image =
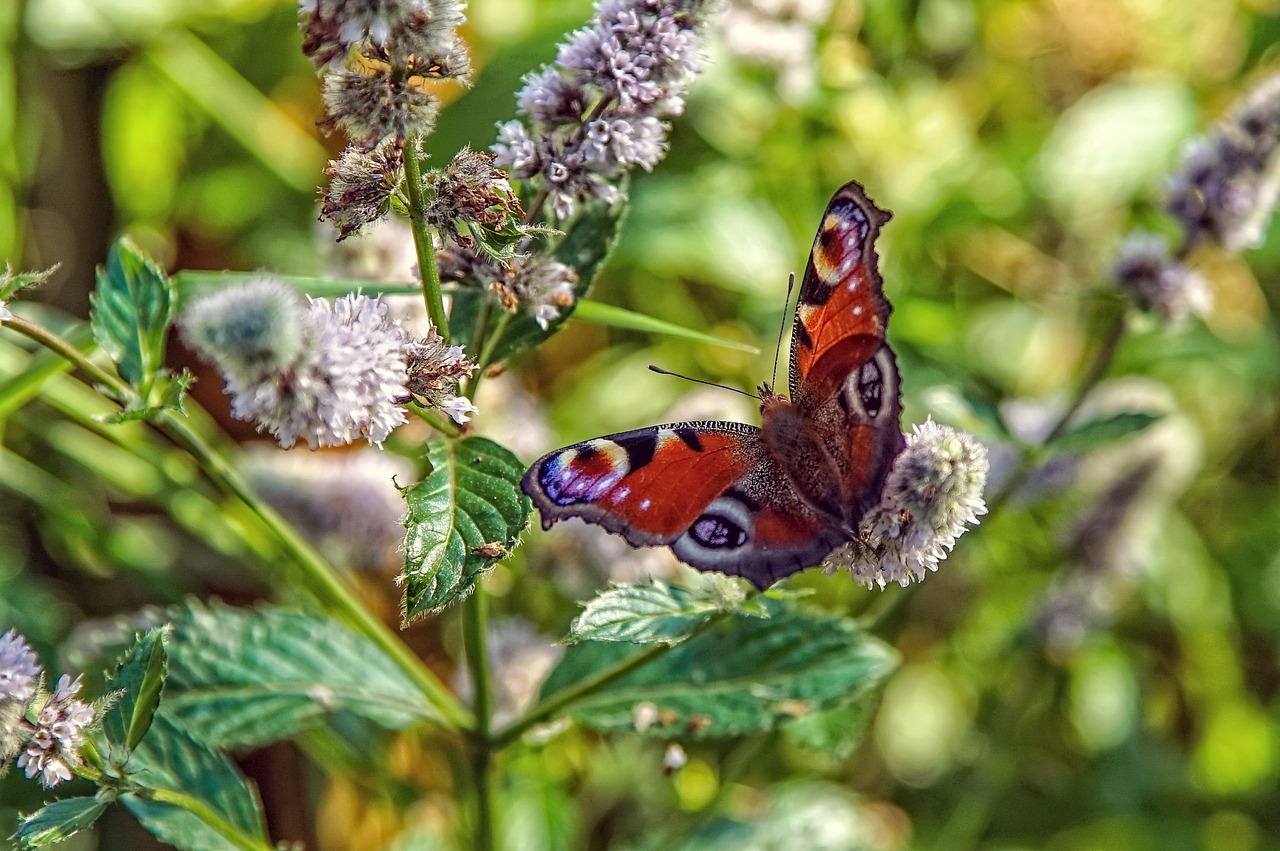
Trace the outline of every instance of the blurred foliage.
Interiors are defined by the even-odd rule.
[[[519,746],[504,758],[501,803],[508,848],[785,848],[914,848],[1191,849],[1249,851],[1280,848],[1280,327],[1280,233],[1243,258],[1207,250],[1195,259],[1210,279],[1216,307],[1206,321],[1169,331],[1135,320],[1090,413],[1159,412],[1153,425],[1098,453],[1050,459],[916,592],[871,593],[813,571],[791,582],[827,609],[882,612],[876,633],[904,656],[874,717],[865,744],[848,756],[813,750],[801,736],[690,744],[687,766],[665,776],[662,743],[569,730],[547,746]],[[715,41],[661,167],[634,180],[632,209],[593,298],[759,347],[762,356],[577,322],[519,363],[519,380],[486,384],[480,424],[528,459],[552,445],[669,418],[752,418],[749,402],[644,371],[647,363],[748,389],[767,377],[789,272],[801,269],[819,214],[833,189],[852,177],[894,214],[880,245],[909,423],[935,414],[999,446],[994,409],[1021,439],[1064,403],[1119,307],[1104,282],[1120,236],[1133,227],[1170,230],[1155,201],[1182,145],[1280,61],[1280,4],[1267,0],[830,0],[772,4],[815,19],[813,48],[760,61]],[[194,4],[164,0],[28,0],[0,10],[0,254],[29,269],[65,262],[44,298],[84,316],[94,266],[123,231],[173,269],[270,268],[295,275],[322,274],[332,253],[317,224],[313,183],[340,142],[317,135],[318,83],[299,51],[293,4],[255,0]],[[0,627],[18,626],[47,660],[76,623],[197,592],[248,601],[263,591],[233,568],[247,553],[236,520],[170,447],[138,425],[85,428],[58,420],[58,406],[102,404],[50,359],[43,389],[14,383],[33,355],[7,337],[0,341],[0,407],[7,415],[0,459]],[[470,91],[453,92],[430,146],[437,159],[492,141],[494,123],[511,115],[520,76],[555,55],[553,43],[590,13],[586,1],[473,0],[467,30],[479,69]],[[458,818],[439,786],[446,767],[417,742],[357,744],[391,748],[397,772],[369,797],[351,775],[317,783],[318,836],[284,818],[279,829],[329,848],[369,847]],[[558,559],[520,555],[489,577],[497,608],[560,636],[583,598],[634,555],[565,533],[538,542]],[[1,822],[36,804],[37,790],[11,776],[0,782]],[[256,772],[269,811],[289,806],[298,774]],[[458,648],[452,620],[415,638],[436,665]],[[1151,459],[1137,497],[1103,518],[1116,484]],[[138,838],[109,817],[95,829],[103,849]],[[389,801],[420,795],[403,825]],[[117,448],[123,440],[145,446],[147,463]]]

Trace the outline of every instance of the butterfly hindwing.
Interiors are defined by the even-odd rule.
[[[743,576],[762,588],[815,562],[836,545],[840,536],[824,530],[825,520],[807,507],[764,451],[758,427],[733,422],[700,422],[662,425],[605,436],[559,449],[534,462],[523,478],[522,488],[540,509],[544,529],[563,519],[578,517],[621,535],[634,546],[669,545],[679,559],[697,568]]]

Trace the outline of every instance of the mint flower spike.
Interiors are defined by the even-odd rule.
[[[1212,308],[1213,300],[1208,284],[1202,275],[1172,256],[1167,241],[1160,236],[1138,232],[1129,235],[1122,244],[1111,275],[1117,286],[1128,294],[1137,308],[1173,325],[1181,324],[1192,315],[1206,316]]]
[[[972,436],[929,420],[914,427],[902,452],[897,456],[885,484],[880,503],[862,519],[859,539],[834,551],[824,563],[828,574],[847,567],[854,581],[863,586],[883,588],[892,581],[904,586],[924,579],[928,572],[934,572],[969,525],[975,525],[987,509],[982,496],[989,467],[986,448]]]
[[[1275,155],[1280,147],[1280,74],[1272,74],[1248,92],[1224,120],[1187,147],[1181,166],[1169,178],[1165,207],[1185,228],[1187,248],[1205,241],[1219,244],[1232,252],[1259,246],[1280,194],[1280,159]]]
[[[615,183],[635,165],[650,170],[665,156],[670,125],[661,119],[682,113],[687,82],[703,67],[699,47],[708,4],[695,0],[600,0],[593,20],[562,44],[555,63],[527,76],[517,99],[518,113],[526,118],[500,125],[497,142],[491,147],[499,166],[519,180],[541,180],[557,219],[568,219],[588,197],[614,204],[621,197]]]
[[[253,422],[276,437],[282,447],[289,448],[302,438],[313,448],[346,444],[360,438],[379,445],[407,418],[403,405],[409,398],[408,362],[414,341],[406,334],[381,300],[353,293],[331,303],[319,298],[307,304],[287,286],[268,277],[197,300],[182,317],[183,338],[204,358],[222,371],[235,418]]]
[[[0,637],[0,705],[12,702],[25,703],[35,691],[42,669],[38,662],[38,658],[23,636],[12,629]]]
[[[74,770],[82,763],[78,752],[85,730],[96,720],[94,707],[75,698],[81,687],[81,677],[73,679],[64,674],[37,713],[35,730],[26,748],[18,758],[16,765],[23,770],[28,779],[39,777],[45,788],[52,788],[72,777]]]

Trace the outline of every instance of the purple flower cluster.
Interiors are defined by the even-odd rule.
[[[572,34],[559,51],[556,62],[527,77],[518,98],[518,113],[527,120],[504,123],[492,148],[499,164],[519,180],[540,179],[557,218],[568,219],[582,201],[594,197],[613,204],[621,197],[615,182],[634,165],[650,170],[666,153],[669,124],[661,119],[683,112],[683,95],[690,77],[702,68],[699,45],[706,4],[700,0],[600,0],[592,23]]]
[[[1272,75],[1253,88],[1212,131],[1191,143],[1186,152],[1181,167],[1171,176],[1167,190],[1166,207],[1184,226],[1188,248],[1204,241],[1220,244],[1232,252],[1261,245],[1264,228],[1274,210],[1280,190],[1280,166],[1275,155],[1280,148],[1280,75]]]

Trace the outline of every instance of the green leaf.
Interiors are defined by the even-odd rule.
[[[485,438],[471,437],[459,441],[437,440],[429,442],[426,455],[432,472],[420,483],[403,491],[408,507],[405,543],[405,567],[401,577],[405,590],[401,616],[406,623],[425,614],[438,611],[471,592],[480,574],[500,557],[476,549],[489,544],[500,544],[504,552],[514,547],[527,522],[532,505],[518,487],[525,467],[510,451]]]
[[[687,637],[713,614],[723,608],[722,601],[709,594],[656,581],[651,584],[614,585],[587,603],[583,612],[572,624],[568,640],[574,642],[585,640],[642,643],[664,642],[677,643]]]
[[[128,764],[133,782],[147,788],[173,790],[194,798],[206,805],[221,819],[242,834],[269,845],[257,795],[246,779],[224,754],[199,741],[162,714],[156,717],[150,732],[139,744]],[[162,841],[188,851],[222,851],[230,846],[226,838],[202,819],[176,804],[151,800],[137,794],[126,794],[120,799],[145,828]]]
[[[344,710],[393,730],[439,717],[411,681],[368,639],[333,619],[272,607],[244,610],[218,605],[207,607],[195,605],[178,615],[170,642],[170,671],[162,714],[174,719],[202,740],[223,747],[259,745],[282,739],[319,725],[332,713]]]
[[[1163,416],[1147,412],[1122,412],[1082,422],[1071,427],[1054,443],[1057,449],[1064,451],[1085,451],[1118,441],[1145,428]]]
[[[49,277],[59,269],[61,264],[56,264],[45,270],[38,272],[14,272],[10,263],[6,260],[4,271],[0,275],[0,301],[6,301],[10,299],[21,290],[30,287],[37,286],[46,282]]]
[[[808,714],[784,725],[782,729],[788,738],[802,746],[840,761],[847,760],[854,752],[865,736],[872,715],[870,702],[857,700],[848,703]]]
[[[723,737],[769,730],[787,721],[863,698],[896,666],[896,653],[888,646],[863,631],[854,621],[765,597],[766,619],[732,615],[675,648],[604,686],[572,705],[568,713],[582,724],[601,730],[635,730],[636,706],[650,703],[657,711],[656,722],[646,727],[648,734],[662,736]],[[543,686],[542,700],[620,665],[637,650],[624,643],[591,641],[570,646]]]
[[[140,404],[132,400],[119,411],[106,418],[108,422],[119,423],[149,420],[162,411],[169,410],[185,416],[183,404],[186,392],[196,377],[184,368],[177,376],[170,376],[166,371],[158,375],[151,394],[151,398],[159,397],[157,404]]]
[[[149,729],[158,706],[167,673],[167,654],[164,642],[166,629],[152,629],[137,641],[107,683],[107,692],[118,692],[119,696],[104,718],[102,731],[110,744],[123,749],[126,754],[135,748]]]
[[[106,809],[110,802],[94,797],[73,797],[52,802],[33,814],[21,818],[19,825],[12,838],[24,848],[37,848],[56,844],[93,825]]]
[[[597,202],[586,203],[579,217],[573,222],[553,253],[555,259],[573,268],[579,274],[574,297],[580,301],[588,294],[599,270],[615,245],[621,223],[629,206],[623,185],[624,200],[614,205]],[[545,331],[527,311],[510,316],[499,340],[495,343],[489,358],[490,363],[500,361],[536,345],[556,332],[574,311],[573,307],[560,309],[558,317],[550,321]],[[481,303],[490,295],[475,287],[461,287],[452,292],[453,305],[449,319],[454,342],[472,345]],[[481,355],[469,349],[472,358]]]
[[[575,304],[575,315],[577,319],[611,327],[666,335],[758,355],[760,349],[749,344],[717,337],[642,314],[611,305],[584,299]]]
[[[171,286],[162,271],[137,249],[127,237],[121,237],[110,250],[105,267],[98,270],[96,290],[92,297],[91,323],[98,343],[117,365],[120,375],[146,397],[150,385],[162,369],[167,333],[173,310]]]

